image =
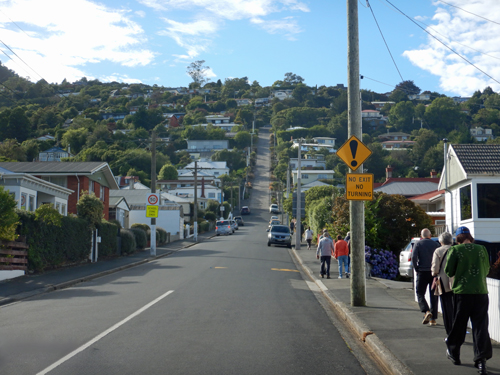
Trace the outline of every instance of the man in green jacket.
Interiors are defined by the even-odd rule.
[[[492,347],[488,329],[489,322],[488,311],[489,302],[486,278],[490,268],[488,253],[485,247],[473,243],[474,240],[467,227],[459,227],[456,231],[456,239],[459,245],[451,247],[448,253],[445,271],[448,276],[455,277],[452,288],[454,295],[454,318],[452,328],[446,340],[447,348],[447,357],[456,365],[460,365],[460,349],[465,340],[468,320],[470,319],[472,326],[474,358],[474,364],[478,369],[480,374],[487,374],[486,361],[492,357]]]

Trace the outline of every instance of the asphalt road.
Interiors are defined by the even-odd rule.
[[[231,236],[217,237],[178,252],[170,256],[66,289],[50,293],[3,307],[0,311],[0,375],[41,374],[267,374],[357,374],[374,373],[369,366],[362,367],[360,362],[367,361],[363,353],[355,353],[345,340],[332,321],[334,319],[302,277],[286,247],[267,247],[268,194],[267,187],[268,154],[265,150],[259,154],[259,166],[251,204],[252,214],[244,217],[246,225]],[[267,146],[262,134],[258,147]]]

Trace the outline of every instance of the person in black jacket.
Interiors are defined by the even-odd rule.
[[[416,291],[418,303],[421,311],[425,315],[422,324],[436,325],[436,320],[438,316],[438,298],[431,289],[431,287],[433,280],[431,269],[432,261],[434,252],[439,246],[439,244],[431,239],[431,233],[429,229],[425,228],[421,232],[422,239],[415,244],[412,253],[412,262],[414,269],[416,272]],[[430,299],[430,309],[425,297],[426,289],[429,289]]]

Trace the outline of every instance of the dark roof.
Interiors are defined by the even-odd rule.
[[[459,144],[452,146],[462,166],[467,174],[485,174],[500,173],[500,145],[493,144],[489,145],[483,144]]]

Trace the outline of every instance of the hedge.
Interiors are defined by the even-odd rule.
[[[18,211],[19,219],[20,224],[17,229],[17,233],[26,237],[27,243],[29,247],[28,254],[28,266],[29,270],[38,272],[68,264],[78,263],[86,260],[90,254],[91,244],[91,233],[88,224],[85,220],[70,216],[61,218],[61,225],[58,226],[35,220],[34,212]]]
[[[127,229],[123,229],[120,231],[121,243],[121,250],[122,254],[129,254],[135,252],[137,247],[134,233],[131,230]]]
[[[158,227],[156,228],[157,232],[157,240],[159,237],[159,243],[161,244],[165,244],[167,241],[167,231],[164,229],[160,227]]]
[[[136,245],[136,249],[141,250],[145,249],[147,245],[148,237],[146,231],[138,227],[133,227],[129,230],[133,233],[135,239]]]
[[[99,224],[97,224],[98,234],[101,238],[101,242],[98,247],[99,251],[99,256],[109,256],[116,255],[117,251],[117,242],[118,228],[116,224],[104,221]]]

